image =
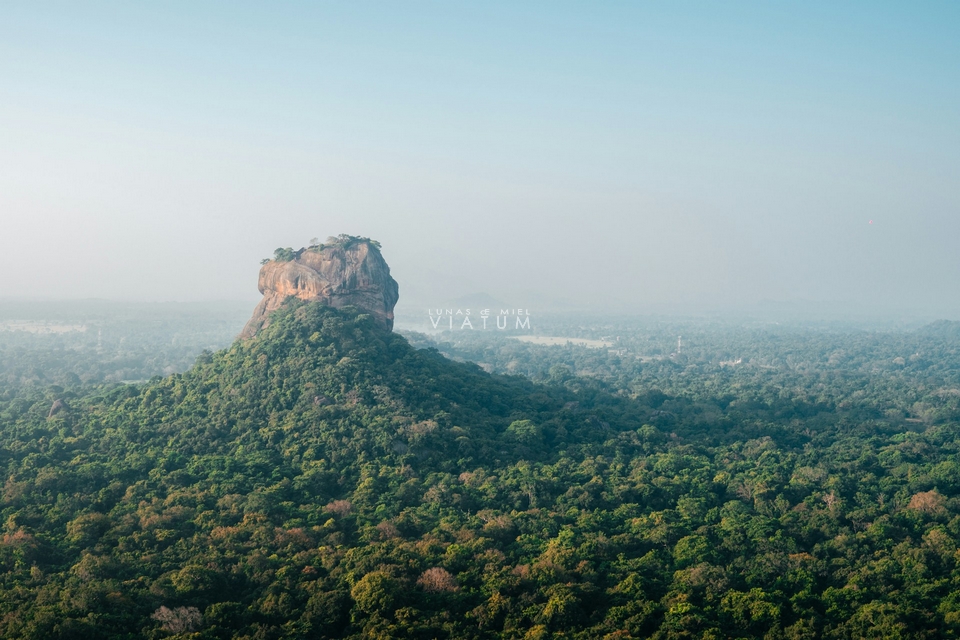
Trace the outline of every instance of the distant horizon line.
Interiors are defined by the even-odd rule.
[[[770,313],[784,313],[783,320],[822,321],[864,321],[877,320],[888,321],[931,322],[939,320],[960,321],[960,309],[931,309],[868,305],[852,301],[798,299],[788,300],[762,299],[757,301],[725,305],[715,303],[677,302],[650,303],[639,306],[626,305],[618,301],[612,301],[607,305],[584,303],[539,300],[531,304],[523,303],[522,296],[517,296],[515,305],[511,302],[508,306],[528,308],[536,313],[555,316],[574,315],[588,317],[710,317],[730,319],[769,319]],[[40,296],[0,295],[0,306],[7,304],[93,304],[116,305],[178,305],[191,306],[214,305],[251,307],[257,304],[259,297],[253,296],[244,299],[232,297],[217,297],[201,299],[167,299],[125,298],[101,296]],[[456,306],[455,299],[462,307],[468,299],[482,294],[473,294],[444,300],[439,296],[431,300],[399,300],[394,312],[398,317],[411,318],[422,315],[427,308]],[[515,296],[504,296],[514,301]]]

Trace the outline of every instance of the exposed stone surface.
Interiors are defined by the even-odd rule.
[[[67,408],[66,403],[61,399],[56,399],[53,403],[48,413],[48,419],[52,418],[59,413]]]
[[[278,249],[278,259],[267,261],[260,270],[259,289],[264,296],[241,333],[240,338],[250,338],[270,323],[269,315],[291,297],[307,301],[319,301],[336,308],[354,306],[370,314],[388,330],[392,330],[394,317],[393,310],[398,298],[398,284],[390,275],[389,269],[376,244],[367,239],[342,236],[328,240],[328,244],[309,247],[282,256]]]

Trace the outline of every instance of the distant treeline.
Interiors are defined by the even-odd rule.
[[[59,302],[0,301],[0,384],[9,388],[26,384],[55,385],[72,388],[84,385],[129,380],[143,380],[187,370],[203,350],[216,350],[229,345],[240,331],[253,306],[245,303],[140,303],[83,300]]]

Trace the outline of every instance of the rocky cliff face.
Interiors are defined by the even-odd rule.
[[[370,314],[388,330],[392,330],[394,317],[393,310],[398,298],[398,284],[390,275],[390,271],[376,244],[368,239],[341,236],[329,239],[327,244],[308,247],[298,251],[278,250],[276,259],[266,262],[261,269],[259,277],[259,290],[264,296],[241,333],[240,338],[251,338],[261,329],[269,325],[269,315],[291,297],[307,301],[319,301],[336,308],[352,305]]]

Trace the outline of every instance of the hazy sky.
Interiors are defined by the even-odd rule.
[[[768,301],[847,301],[866,308],[909,309],[960,318],[960,3],[477,2],[203,3],[54,3],[4,2],[0,25],[0,296],[136,298],[152,300],[255,299],[258,262],[279,246],[302,246],[315,236],[349,233],[377,238],[401,288],[401,303],[429,303],[481,291],[522,306],[555,300],[642,311],[686,305],[706,308]]]

